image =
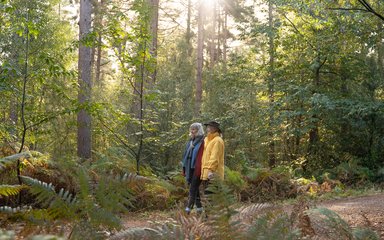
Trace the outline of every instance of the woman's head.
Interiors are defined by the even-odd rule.
[[[222,130],[221,132],[220,124],[218,122],[212,121],[208,123],[203,124],[207,127],[207,132],[209,133],[213,133],[217,132],[221,134]]]
[[[204,135],[204,131],[203,127],[201,123],[193,123],[192,125],[191,123],[190,130],[190,137],[204,136],[202,135]]]

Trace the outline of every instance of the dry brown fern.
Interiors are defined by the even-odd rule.
[[[234,221],[240,221],[245,224],[249,224],[253,222],[254,219],[258,217],[262,214],[269,210],[273,209],[275,206],[269,203],[258,203],[256,204],[252,204],[247,206],[243,206],[237,210],[238,213],[233,216],[231,220]]]
[[[294,228],[300,229],[303,236],[313,236],[315,235],[315,231],[312,226],[310,217],[308,215],[306,211],[310,209],[308,202],[304,198],[300,198],[298,202],[294,205],[290,216],[291,227]]]
[[[199,217],[186,215],[181,211],[178,211],[176,215],[176,219],[182,230],[185,235],[185,239],[190,239],[188,238],[193,237],[195,239],[208,239],[212,238],[215,234],[214,230],[208,223],[203,215]]]

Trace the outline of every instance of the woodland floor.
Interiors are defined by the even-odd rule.
[[[339,214],[339,216],[349,223],[351,227],[367,227],[377,232],[381,239],[384,239],[384,193],[375,195],[342,199],[327,201],[317,204],[317,206],[327,208],[334,211]]]
[[[316,207],[324,207],[334,211],[352,227],[367,227],[377,232],[380,237],[384,240],[384,193],[372,195],[346,198],[334,200],[328,200],[316,203]],[[137,227],[153,227],[159,224],[162,224],[166,222],[173,222],[172,215],[174,215],[174,211],[154,211],[138,213],[131,213],[123,217],[123,229],[127,229]],[[56,234],[60,231],[56,231],[51,228],[50,231],[46,229],[39,229],[42,231],[38,231],[39,227],[33,227],[34,231],[26,230],[26,225],[22,223],[14,223],[7,226],[3,222],[1,228],[15,231],[16,235],[16,239],[26,239],[27,236],[31,234],[40,234],[47,233]],[[291,205],[286,206],[286,211],[290,212],[292,208]],[[64,232],[68,232],[67,228]]]
[[[376,231],[380,238],[384,240],[384,193],[366,196],[344,198],[335,200],[328,200],[316,203],[316,207],[322,207],[327,208],[335,212],[353,228],[360,227],[365,227]],[[161,223],[172,220],[169,213],[163,212],[151,212],[151,214],[145,213],[133,214],[124,218],[124,228],[143,227],[152,227],[159,223]],[[291,207],[287,207],[287,212],[291,212]]]

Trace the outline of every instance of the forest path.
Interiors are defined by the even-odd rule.
[[[376,231],[380,237],[384,240],[384,193],[382,193],[373,195],[354,197],[321,201],[316,203],[316,206],[326,208],[334,211],[353,228],[358,227],[366,227]],[[124,216],[123,221],[124,229],[136,227],[153,227],[160,223],[173,221],[171,215],[174,215],[174,211],[167,212],[157,211],[152,212],[140,213],[134,213]],[[289,213],[291,211],[287,209]]]
[[[381,238],[384,239],[384,194],[382,193],[368,196],[354,197],[334,200],[330,200],[318,203],[317,204],[318,207],[324,207],[336,212],[343,219],[348,222],[351,227],[367,227],[376,231]]]

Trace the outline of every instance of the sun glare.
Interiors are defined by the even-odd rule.
[[[209,10],[213,9],[213,8],[216,2],[217,5],[218,0],[200,0],[202,5],[205,10]]]

